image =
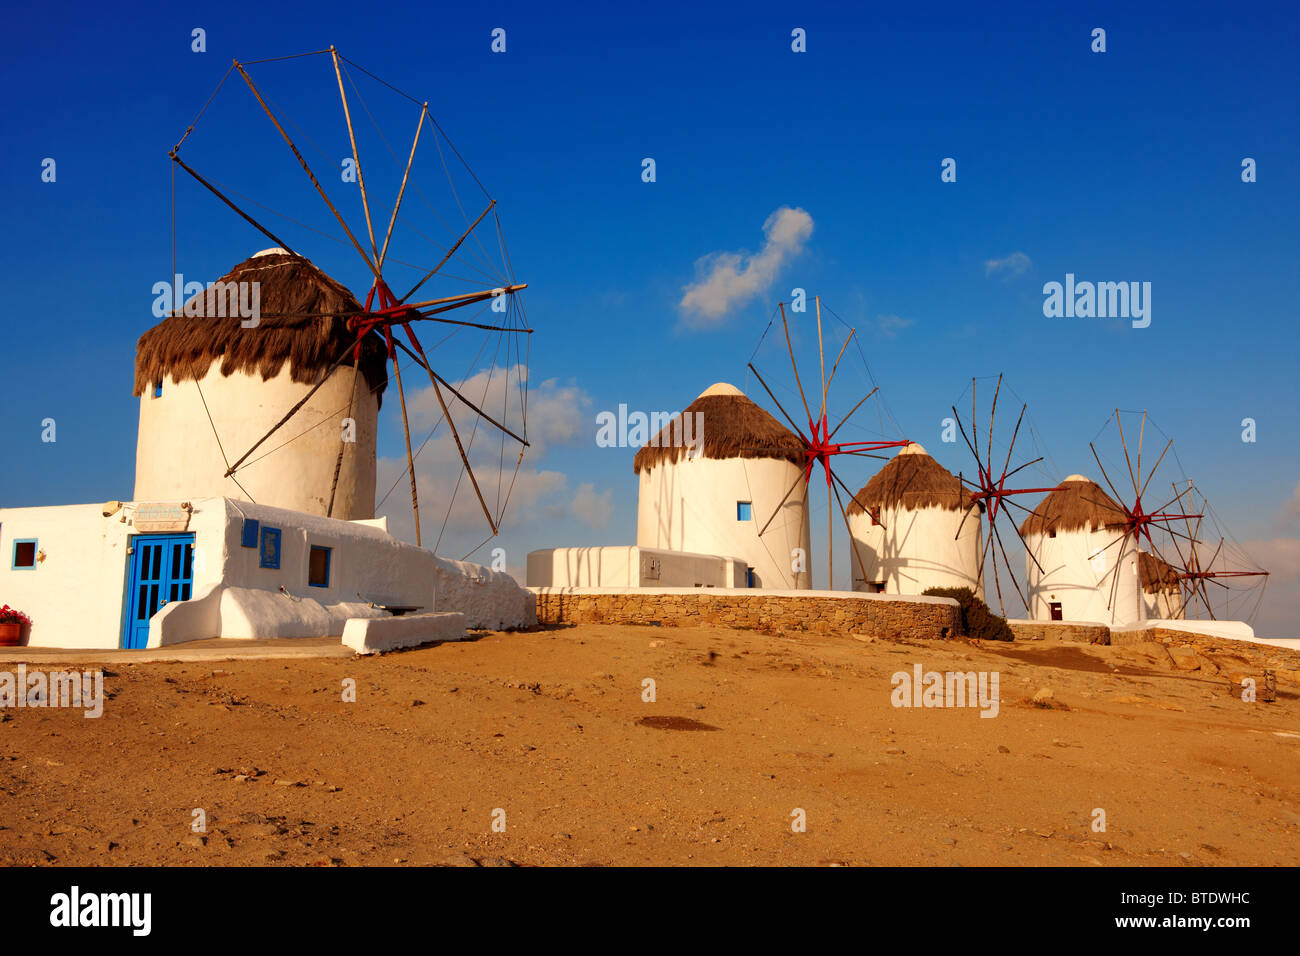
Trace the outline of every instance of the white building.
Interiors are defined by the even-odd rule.
[[[634,456],[634,470],[639,477],[637,544],[639,548],[724,556],[741,559],[749,566],[748,587],[791,589],[811,587],[807,486],[802,479],[806,458],[802,441],[732,385],[720,383],[711,386]]]
[[[1125,537],[1127,518],[1123,510],[1096,483],[1081,475],[1071,475],[1047,496],[1021,525],[1021,533],[1030,552],[1026,555],[1029,614],[1032,619],[1098,623],[1124,627],[1141,621],[1144,612],[1138,576],[1138,546],[1132,535]]]
[[[239,264],[222,281],[259,281],[262,318],[252,325],[239,315],[172,315],[139,339],[135,392],[142,394],[135,500],[83,505],[0,509],[0,600],[31,616],[29,647],[140,648],[207,638],[270,638],[354,635],[369,648],[370,636],[386,633],[399,645],[463,635],[465,627],[525,627],[536,623],[535,599],[506,573],[445,559],[388,535],[386,519],[373,519],[378,400],[386,381],[384,346],[373,333],[364,341],[354,387],[351,361],[325,377],[325,384],[267,444],[265,459],[227,479],[226,466],[255,443],[328,371],[353,338],[344,325],[347,311],[362,311],[348,291],[306,262],[273,250]]]
[[[981,600],[982,506],[974,503],[958,478],[937,463],[918,443],[905,446],[857,493],[847,507],[854,590],[880,593],[917,595],[932,587],[970,588]]]

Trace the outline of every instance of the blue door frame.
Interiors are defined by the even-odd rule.
[[[162,607],[171,602],[189,600],[192,587],[194,533],[174,535],[136,535],[131,538],[127,581],[126,610],[122,639],[122,648],[137,649],[148,647],[150,618]]]

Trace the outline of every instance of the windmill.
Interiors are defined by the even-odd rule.
[[[805,462],[800,475],[793,481],[777,506],[760,527],[760,539],[792,495],[802,486],[804,499],[809,499],[811,478],[820,466],[827,488],[827,588],[833,588],[834,515],[838,509],[850,541],[854,541],[841,490],[853,501],[856,495],[835,471],[834,460],[840,456],[886,458],[875,452],[910,445],[907,439],[834,440],[844,426],[861,431],[861,425],[848,423],[865,403],[880,391],[874,384],[862,394],[871,377],[857,332],[827,308],[832,321],[830,332],[823,325],[820,296],[814,298],[820,398],[814,389],[813,405],[809,401],[800,372],[785,303],[779,303],[747,366],[803,445]],[[787,361],[807,425],[801,426],[780,401],[773,387],[784,392],[788,403],[794,394],[779,378]],[[854,344],[862,372],[853,382],[842,379],[836,392],[836,377],[850,344]],[[832,406],[844,395],[845,406],[857,396],[857,402],[833,425]],[[828,336],[832,347],[842,338],[828,374],[826,361]],[[769,339],[779,315],[783,336]],[[765,378],[755,361],[764,362],[768,374]]]
[[[1117,408],[1088,445],[1105,481],[1124,516],[1119,535],[1103,551],[1118,545],[1120,554],[1124,553],[1130,541],[1176,569],[1184,568],[1183,560],[1170,560],[1171,555],[1176,558],[1175,547],[1179,538],[1194,540],[1176,528],[1180,522],[1200,521],[1205,514],[1185,512],[1194,486],[1188,480],[1186,488],[1181,491],[1171,482],[1172,496],[1154,508],[1147,509],[1148,493],[1157,474],[1173,448],[1173,439],[1161,434],[1165,441],[1155,462],[1144,475],[1142,460],[1146,433],[1149,426],[1147,411],[1122,413]],[[1118,487],[1111,477],[1097,449],[1097,441],[1113,422],[1117,434],[1132,493],[1120,490],[1125,484],[1120,473]],[[1108,607],[1113,609],[1119,584],[1120,562],[1116,560],[1110,572]],[[1132,417],[1141,414],[1137,427],[1136,454],[1131,454],[1124,426],[1124,413],[1130,416],[1129,436],[1133,433]],[[1195,562],[1196,547],[1187,552]],[[1160,430],[1152,422],[1150,427]]]
[[[527,366],[529,327],[520,294],[528,286],[515,280],[495,202],[430,113],[429,107],[330,48],[302,54],[233,63],[191,125],[172,149],[173,274],[178,240],[176,170],[184,172],[198,187],[274,244],[273,251],[308,264],[306,250],[329,250],[326,239],[359,256],[368,290],[361,309],[347,314],[267,314],[269,320],[342,319],[349,335],[326,372],[249,448],[222,452],[228,479],[306,433],[280,434],[335,371],[350,365],[354,392],[364,350],[381,348],[398,387],[416,544],[423,544],[415,461],[445,422],[460,463],[439,534],[440,543],[463,485],[472,490],[488,541],[497,534],[527,446]],[[403,371],[426,375],[440,414],[421,444],[414,446]],[[326,514],[333,515],[339,473],[350,446],[345,437],[340,440]],[[385,125],[415,129],[409,150],[393,151]],[[427,349],[414,328],[420,324],[439,329],[443,336]],[[472,457],[490,470],[495,463],[495,489],[476,472]],[[500,440],[495,462],[488,461],[486,434]],[[328,417],[314,423],[293,421],[310,431],[336,419]],[[460,193],[477,190],[483,197],[468,206]],[[211,212],[187,194],[197,217]],[[212,224],[204,222],[204,241],[211,243]],[[427,193],[440,192],[441,212]]]
[[[989,422],[981,455],[981,442],[977,424],[977,378],[971,380],[971,412],[969,434],[954,403],[951,407],[955,423],[976,465],[977,480],[968,479],[962,471],[958,478],[969,491],[971,502],[980,505],[987,524],[983,550],[979,561],[980,585],[984,585],[984,567],[993,544],[997,543],[997,550],[992,552],[993,575],[1001,613],[1006,615],[998,568],[999,557],[1028,613],[1029,606],[1009,559],[998,525],[999,516],[1010,517],[1010,508],[1017,508],[1029,515],[1033,512],[1013,499],[1018,495],[1051,493],[1055,487],[1007,487],[1008,479],[1026,469],[1043,462],[1047,455],[1040,454],[1012,467],[1013,456],[1027,412],[1027,403],[1023,403],[1006,446],[1006,456],[994,455],[995,435],[997,431],[996,411],[1003,384],[1003,374],[998,374],[989,410]],[[1016,521],[1010,520],[1011,527],[1030,559],[1037,565],[1037,558],[1025,541]],[[959,537],[969,510],[956,530]],[[997,458],[1002,460],[1000,468],[994,465]],[[1032,427],[1029,434],[1036,440]],[[999,435],[999,447],[1003,440]]]
[[[1195,503],[1188,505],[1200,514],[1184,519],[1184,530],[1180,534],[1170,529],[1173,548],[1178,557],[1174,572],[1183,594],[1178,617],[1186,619],[1189,607],[1195,614],[1204,613],[1212,620],[1219,620],[1211,594],[1215,593],[1226,616],[1238,612],[1235,618],[1251,621],[1258,612],[1270,572],[1259,567],[1233,538],[1204,495],[1188,478],[1183,494]],[[1237,596],[1242,592],[1258,591],[1248,613],[1239,613],[1248,599]],[[1171,482],[1171,489],[1177,496],[1179,487]],[[1211,593],[1210,586],[1218,590]]]

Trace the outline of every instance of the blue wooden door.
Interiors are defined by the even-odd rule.
[[[193,567],[193,534],[176,535],[138,535],[133,538],[127,594],[127,611],[122,646],[131,649],[145,648],[148,643],[150,619],[159,609],[172,602],[188,600],[191,595]]]

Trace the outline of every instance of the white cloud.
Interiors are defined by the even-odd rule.
[[[892,314],[878,316],[877,321],[878,329],[881,335],[889,339],[895,339],[899,332],[908,328],[915,324],[915,320],[902,317]]]
[[[1285,518],[1294,526],[1300,527],[1300,483],[1297,483],[1291,498],[1285,505],[1283,510]]]
[[[568,495],[568,477],[562,472],[537,467],[552,446],[576,443],[589,434],[591,399],[580,387],[550,379],[531,389],[528,395],[528,448],[524,450],[524,464],[515,472],[521,445],[507,436],[503,449],[500,430],[478,417],[444,388],[443,393],[489,512],[495,517],[505,504],[501,532],[523,529],[540,518],[570,517],[579,498]],[[491,530],[431,386],[407,394],[412,436],[423,545],[446,557],[459,558],[491,535]],[[518,384],[527,378],[527,369],[518,365],[510,369],[478,373],[456,386],[464,395],[518,434],[522,434]],[[386,498],[377,513],[388,518],[391,533],[404,540],[415,541],[415,528],[404,452],[394,457],[380,457],[377,463],[377,497]],[[400,431],[400,415],[395,401],[384,405],[390,420],[384,427]],[[601,516],[601,499],[592,494],[585,513],[595,518]],[[613,503],[605,496],[603,518],[608,523]],[[479,551],[473,559],[486,563],[487,556]]]
[[[984,262],[986,276],[992,275],[996,273],[1004,273],[1009,276],[1016,276],[1026,273],[1033,265],[1031,259],[1024,252],[1016,251],[1001,259],[989,259]]]
[[[800,254],[814,229],[813,218],[803,209],[784,206],[774,211],[764,223],[765,240],[761,249],[755,255],[744,252],[716,252],[700,258],[696,263],[697,279],[685,288],[679,307],[689,324],[699,327],[717,323],[731,311],[765,292],[772,284],[782,266],[790,259]]]
[[[572,516],[594,529],[606,529],[613,512],[612,491],[608,488],[598,495],[595,491],[594,484],[584,483],[579,485],[575,493],[571,507]]]

